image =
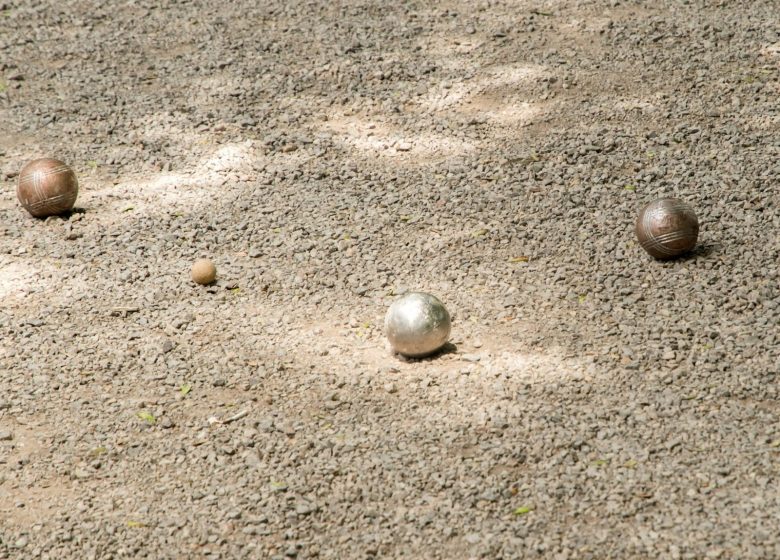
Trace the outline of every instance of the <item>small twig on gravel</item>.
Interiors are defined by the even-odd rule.
[[[212,416],[208,420],[209,424],[216,424],[214,423],[223,424],[227,424],[238,420],[248,415],[248,410],[242,410],[234,415],[223,420],[219,420],[218,418]]]
[[[240,419],[248,415],[248,410],[243,410],[228,418],[221,422],[224,424],[230,423]]]
[[[247,410],[243,410],[240,412],[238,412],[229,418],[225,418],[222,422],[224,424],[228,424],[231,422],[235,422],[236,420],[240,420],[250,412]]]

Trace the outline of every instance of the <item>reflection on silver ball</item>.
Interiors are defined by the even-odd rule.
[[[411,292],[397,299],[389,308],[385,320],[385,333],[394,351],[408,357],[423,357],[439,350],[448,340],[451,327],[451,323],[449,314],[442,302],[434,296],[423,292]]]

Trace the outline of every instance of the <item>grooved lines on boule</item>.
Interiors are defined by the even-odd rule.
[[[20,178],[19,183],[24,184],[32,180],[41,181],[48,176],[71,171],[70,167],[66,165],[62,165],[62,166],[54,168],[43,170],[37,170],[30,174],[26,176]]]
[[[666,246],[680,240],[694,237],[694,230],[690,229],[668,233],[660,236],[653,236],[645,229],[646,238],[640,243],[647,249],[654,249],[667,254],[672,254],[676,252],[675,250],[671,250]]]
[[[17,197],[27,211],[35,217],[42,217],[59,214],[71,209],[75,203],[78,196],[78,180],[72,168],[64,162],[50,158],[42,158],[28,163],[21,171],[16,188]]]
[[[70,201],[71,197],[75,201],[76,197],[74,193],[66,193],[58,195],[31,203],[28,203],[28,208],[31,210],[41,210],[46,208],[50,206],[54,207],[58,206],[58,203],[62,201]]]
[[[648,253],[657,258],[664,258],[677,256],[693,248],[697,240],[699,228],[696,214],[688,204],[678,199],[659,199],[647,205],[642,211],[636,227],[636,231],[640,244]]]

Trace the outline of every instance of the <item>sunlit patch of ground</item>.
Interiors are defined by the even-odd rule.
[[[591,18],[576,19],[572,19],[567,22],[560,25],[559,29],[564,32],[565,36],[569,37],[581,33],[597,33],[607,28],[612,20],[612,17],[589,17]]]
[[[750,128],[762,130],[763,129],[780,129],[780,115],[773,115],[764,114],[760,115],[755,115],[746,118],[746,122]]]
[[[363,120],[355,116],[334,116],[325,122],[325,128],[334,135],[334,139],[354,149],[361,154],[389,158],[405,159],[412,158],[416,161],[437,159],[466,154],[474,150],[475,146],[469,142],[441,134],[427,133],[416,133],[412,135],[406,135],[402,131],[383,123]]]
[[[50,435],[47,429],[39,425],[23,425],[8,418],[0,423],[0,429],[12,433],[12,440],[0,442],[0,516],[4,521],[14,524],[31,524],[44,521],[49,517],[59,511],[59,503],[63,500],[72,500],[76,494],[70,482],[54,475],[39,477],[34,484],[23,484],[17,482],[15,465],[33,463],[43,460],[49,454],[45,441]]]
[[[762,54],[769,57],[780,58],[780,41],[766,46],[762,51]]]
[[[343,372],[343,381],[349,385],[369,387],[375,399],[403,399],[415,401],[420,383],[425,386],[426,400],[418,403],[420,413],[430,420],[467,422],[473,425],[484,425],[505,420],[518,420],[524,409],[515,405],[516,395],[530,385],[549,385],[594,382],[595,372],[587,356],[573,356],[552,345],[543,351],[531,350],[517,338],[517,328],[497,324],[493,332],[485,332],[479,348],[472,347],[473,340],[461,341],[458,321],[453,324],[452,343],[443,353],[421,360],[405,360],[393,354],[381,331],[382,317],[356,317],[347,325],[335,326],[336,321],[293,325],[287,327],[289,350],[296,354],[298,363],[309,362],[318,369]]]
[[[445,68],[456,69],[463,66],[464,59],[468,59],[467,55],[477,52],[484,43],[484,39],[477,34],[472,34],[468,35],[462,35],[433,38],[427,38],[425,42],[421,42],[419,45],[432,55],[437,57],[442,63]]]
[[[257,147],[253,141],[249,140],[243,142],[212,147],[207,155],[189,169],[173,172],[160,172],[151,176],[123,178],[111,187],[91,188],[88,183],[83,195],[79,200],[79,205],[85,205],[89,209],[94,206],[100,207],[100,214],[108,211],[109,215],[133,212],[151,213],[184,211],[189,212],[210,200],[209,192],[221,186],[231,179],[247,180],[255,167],[260,156]],[[198,140],[192,137],[193,142]]]
[[[454,107],[461,107],[481,95],[503,95],[508,99],[514,94],[521,92],[528,84],[548,74],[544,67],[533,65],[503,65],[486,68],[473,79],[455,84],[443,83],[431,89],[420,103],[426,109],[434,111],[441,111]]]
[[[48,289],[50,282],[44,276],[50,277],[51,273],[43,275],[40,262],[35,268],[27,262],[18,258],[3,255],[0,260],[0,308],[9,306],[14,302],[22,299],[30,294]]]
[[[496,95],[500,93],[508,99],[514,94],[522,93],[529,84],[549,74],[542,66],[532,65],[515,65],[509,64],[489,67],[482,70],[479,75],[469,80],[455,84],[442,83],[431,89],[421,103],[427,110],[440,111],[453,107],[458,107],[462,106],[480,95]]]
[[[582,381],[586,376],[586,368],[577,360],[556,354],[553,348],[543,353],[507,351],[501,351],[485,359],[480,365],[486,376],[501,377],[523,383],[537,383]]]
[[[433,87],[417,103],[416,110],[426,114],[435,113],[443,117],[449,117],[456,121],[473,121],[501,127],[515,128],[529,123],[542,112],[541,105],[534,100],[530,89],[535,82],[546,75],[543,67],[531,65],[504,65],[487,68],[473,79],[456,83],[442,82]],[[368,119],[352,115],[331,114],[321,127],[335,136],[336,140],[364,155],[402,160],[411,159],[418,162],[463,155],[473,152],[477,147],[474,142],[443,133],[420,133],[408,134],[381,121],[382,118]]]
[[[529,90],[533,83],[548,75],[543,67],[534,65],[502,65],[487,68],[473,79],[455,84],[443,83],[431,89],[421,102],[422,109],[441,113],[449,113],[454,116],[481,117],[495,124],[512,126],[529,121],[541,111]]]
[[[610,107],[615,113],[638,111],[643,112],[650,112],[655,110],[656,106],[651,102],[643,98],[617,98],[610,101]]]

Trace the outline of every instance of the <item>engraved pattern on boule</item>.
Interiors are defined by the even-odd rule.
[[[385,333],[394,351],[407,357],[418,358],[432,354],[441,349],[449,339],[451,324],[450,315],[441,301],[433,295],[421,292],[411,292],[397,299],[389,308],[385,318]]]
[[[25,209],[34,217],[43,217],[62,214],[72,209],[78,196],[78,181],[74,172],[68,165],[61,161],[49,158],[44,158],[31,161],[24,166],[19,175],[17,186],[17,198]]]
[[[640,244],[649,254],[657,259],[670,259],[688,252],[694,248],[698,239],[699,225],[697,217],[691,206],[681,200],[673,198],[661,198],[650,203],[642,209],[636,221],[635,232]]]

